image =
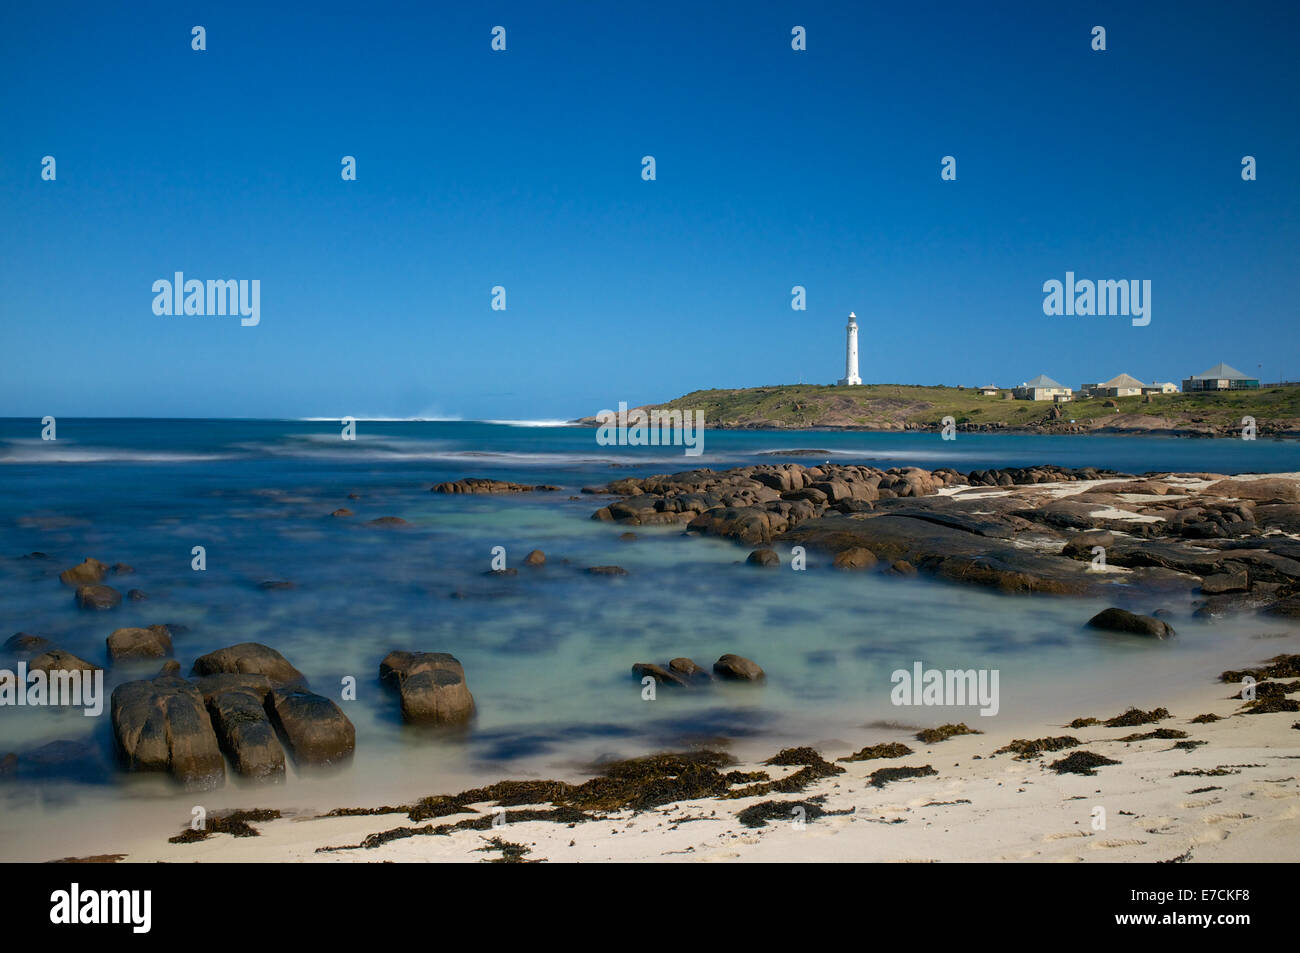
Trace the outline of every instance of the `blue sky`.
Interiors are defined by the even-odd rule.
[[[1222,360],[1270,380],[1298,377],[1300,73],[1294,48],[1300,9],[1295,3],[764,3],[334,4],[308,9],[265,4],[3,5],[0,29],[0,415],[567,417],[707,388],[832,381],[843,375],[843,317],[854,309],[862,326],[862,376],[867,382],[1014,384],[1043,372],[1071,386],[1121,373],[1176,381]],[[1070,269],[1080,277],[1151,279],[1152,324],[1137,329],[1122,317],[1045,317],[1042,284]],[[246,329],[234,318],[155,316],[151,283],[178,270],[190,277],[260,279],[261,324]],[[1241,156],[1257,157],[1258,181],[1241,181]],[[357,157],[357,181],[340,180],[341,156]],[[957,181],[940,181],[942,156],[957,157]],[[790,309],[792,285],[807,287],[807,311]],[[807,27],[807,51],[790,50],[792,26]],[[1093,25],[1107,27],[1107,51],[1089,48]],[[641,156],[656,156],[657,181],[641,180]],[[57,158],[57,181],[40,180],[42,156]],[[207,28],[207,51],[190,50],[193,25]],[[507,52],[492,52],[490,30],[506,26]],[[490,309],[492,286],[506,287],[507,310]]]

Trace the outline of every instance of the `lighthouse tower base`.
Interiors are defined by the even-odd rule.
[[[858,386],[862,385],[862,381],[860,377],[856,375],[836,381],[838,386]]]

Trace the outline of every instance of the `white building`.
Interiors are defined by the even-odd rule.
[[[1039,401],[1052,401],[1059,402],[1070,401],[1073,391],[1045,375],[1040,375],[1031,380],[1013,389],[1015,399]]]
[[[1098,385],[1089,395],[1096,397],[1124,397],[1141,395],[1146,384],[1126,373],[1122,373],[1115,377]]]
[[[1144,395],[1149,394],[1169,394],[1178,392],[1178,385],[1171,382],[1154,382],[1143,387],[1142,392]]]
[[[855,313],[851,312],[848,317],[846,351],[846,376],[836,383],[841,386],[857,386],[863,384],[859,375],[858,348],[858,328]]]

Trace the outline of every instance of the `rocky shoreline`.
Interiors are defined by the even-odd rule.
[[[678,525],[688,533],[719,536],[751,547],[796,546],[829,556],[836,568],[916,573],[1013,592],[1124,596],[1156,600],[1163,594],[1198,594],[1197,613],[1212,616],[1239,610],[1259,610],[1271,615],[1300,616],[1300,479],[1295,475],[1229,477],[1206,473],[1151,473],[1140,476],[1088,468],[1070,469],[1048,466],[958,472],[947,467],[933,470],[829,464],[810,467],[790,463],[620,479],[582,492],[618,498],[594,511],[592,518],[625,526]],[[757,552],[750,561],[760,565],[780,565],[775,553]]]
[[[793,566],[796,554],[813,570],[919,575],[1006,592],[1105,597],[1115,604],[1086,621],[1093,628],[1160,640],[1176,636],[1172,618],[1189,609],[1202,618],[1251,611],[1274,617],[1300,618],[1300,474],[1236,476],[1207,473],[1130,473],[1045,466],[969,471],[783,463],[626,478],[581,489],[589,497],[608,497],[590,518],[620,527],[675,527],[690,535],[719,537],[751,550],[745,562],[757,573]],[[166,774],[187,790],[222,787],[230,771],[246,782],[283,783],[290,763],[300,771],[348,765],[356,748],[356,730],[339,703],[313,691],[303,673],[272,647],[247,641],[195,657],[188,679],[174,657],[186,627],[163,624],[113,629],[105,641],[110,664],[156,659],[163,665],[155,676],[117,684],[111,698],[112,743],[123,770]],[[458,731],[471,724],[477,708],[460,661],[444,652],[396,650],[377,660],[378,677],[402,723]],[[756,661],[726,653],[708,669],[683,656],[661,663],[627,660],[645,689],[704,690],[717,680],[760,685],[768,676]],[[88,558],[57,576],[82,612],[94,617],[115,611],[123,600],[111,583],[134,572],[129,565]],[[4,643],[0,659],[21,661],[29,671],[95,673],[99,668],[39,636],[20,632]],[[0,759],[0,780],[31,776],[54,763],[87,757],[83,742],[55,742],[35,751],[13,752]],[[548,494],[562,488],[469,477],[432,487],[443,494]],[[1299,711],[1299,705],[1269,684],[1259,713]],[[536,549],[524,559],[525,572],[547,565],[545,554]],[[601,576],[628,575],[620,566],[593,566],[582,571]],[[825,761],[802,754],[801,769],[820,770]],[[710,783],[720,784],[719,763],[709,763]],[[749,772],[755,784],[776,785],[774,778]],[[1261,680],[1288,674],[1260,669]]]

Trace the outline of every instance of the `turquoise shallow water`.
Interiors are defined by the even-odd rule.
[[[234,780],[210,802],[310,801],[320,807],[426,794],[505,775],[576,773],[586,762],[723,736],[744,752],[787,742],[867,743],[900,736],[876,721],[929,725],[953,716],[983,727],[1029,723],[1043,714],[1105,714],[1117,704],[1160,704],[1160,693],[1203,682],[1224,667],[1295,648],[1297,631],[1278,622],[1176,620],[1179,639],[1159,644],[1090,633],[1080,624],[1107,603],[1090,600],[1017,598],[919,580],[833,573],[813,557],[806,572],[764,572],[742,565],[746,550],[721,540],[683,537],[678,529],[638,529],[636,542],[620,542],[621,528],[588,519],[601,500],[578,490],[619,476],[779,459],[761,454],[801,446],[834,451],[836,460],[972,468],[1043,463],[1145,470],[1300,471],[1300,443],[1164,439],[964,436],[949,444],[932,435],[707,433],[704,458],[689,459],[670,448],[599,448],[590,429],[459,423],[359,423],[359,440],[343,443],[336,424],[287,421],[60,421],[58,441],[41,442],[38,421],[0,421],[0,598],[6,630],[37,633],[96,663],[107,664],[104,639],[113,628],[162,622],[190,627],[174,641],[185,671],[197,655],[237,641],[262,641],[280,650],[321,692],[337,699],[343,676],[356,676],[360,697],[343,705],[359,734],[355,761],[333,776],[295,777],[277,792],[246,792]],[[0,709],[0,754],[81,738],[95,751],[66,776],[6,784],[0,834],[67,811],[109,817],[142,799],[185,805],[193,798],[153,779],[125,778],[113,771],[107,721],[64,712]],[[463,661],[480,713],[469,733],[448,738],[406,728],[376,681],[379,660],[396,648],[452,652]],[[999,670],[1000,714],[894,707],[889,673],[919,660],[929,667]],[[769,683],[685,693],[663,689],[648,703],[629,671],[631,663],[688,655],[706,666],[725,651],[747,655],[767,669]],[[131,564],[136,572],[113,582],[150,595],[108,613],[80,613],[56,573],[88,556]],[[473,475],[562,485],[559,494],[472,498],[431,494],[432,483]],[[504,546],[518,579],[485,578],[493,546]],[[150,663],[109,668],[108,686],[158,670]],[[630,571],[624,578],[587,577],[582,567],[613,563]],[[523,569],[522,557],[535,547],[549,555],[542,569]],[[365,520],[400,515],[410,526],[380,530]],[[295,590],[267,592],[256,587],[265,579],[291,580]],[[207,548],[207,571],[189,567],[194,545]],[[327,516],[340,505],[356,511],[350,520]],[[32,550],[48,553],[48,560],[18,559]]]

